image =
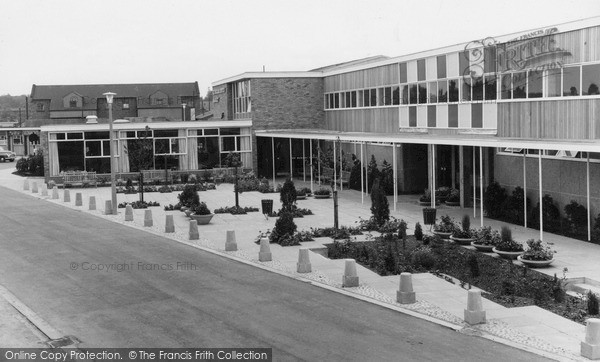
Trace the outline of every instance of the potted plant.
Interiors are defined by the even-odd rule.
[[[310,188],[306,187],[304,187],[300,189],[299,192],[304,192],[308,198],[309,195],[310,196],[312,196],[312,192]]]
[[[508,259],[515,259],[524,252],[522,244],[519,243],[513,240],[511,230],[506,226],[502,226],[500,240],[496,246],[492,250],[503,258]]]
[[[477,231],[475,236],[476,240],[472,241],[471,244],[473,246],[479,251],[486,252],[492,252],[493,247],[499,243],[500,239],[500,235],[497,230],[492,230],[491,226],[487,226],[482,228]]]
[[[443,186],[443,187],[438,188],[436,191],[436,202],[438,201],[441,203],[445,202],[449,195],[451,189],[448,187]]]
[[[315,198],[318,199],[325,199],[330,197],[331,192],[329,189],[325,188],[321,188],[321,189],[315,191],[314,194]]]
[[[434,234],[438,235],[439,236],[443,239],[449,239],[450,237],[453,233],[456,228],[456,227],[452,219],[447,215],[443,216],[442,215],[440,222],[434,226]]]
[[[447,206],[460,206],[460,192],[458,189],[452,188],[449,193],[447,198],[445,202]]]
[[[551,264],[554,260],[553,255],[556,251],[552,250],[548,244],[540,240],[529,239],[526,243],[528,247],[526,251],[522,254],[517,257],[518,260],[524,264],[529,267],[545,267]]]
[[[470,218],[468,215],[464,215],[461,222],[461,228],[455,228],[451,237],[450,238],[454,241],[460,245],[469,245],[476,240],[474,233],[470,227]]]
[[[305,191],[303,190],[305,189],[301,189],[296,191],[296,200],[305,200],[307,196]]]
[[[429,189],[425,189],[424,193],[419,199],[419,204],[422,206],[429,206],[431,203],[431,194]]]
[[[198,225],[204,225],[209,223],[214,215],[208,208],[205,202],[201,202],[196,205],[194,205],[191,209],[193,213],[189,217],[197,221]]]

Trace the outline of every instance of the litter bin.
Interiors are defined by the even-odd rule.
[[[434,208],[423,208],[423,214],[424,224],[427,225],[431,225],[435,224],[436,216],[436,209]]]
[[[262,213],[267,215],[272,213],[273,209],[273,200],[271,199],[265,199],[261,200]]]

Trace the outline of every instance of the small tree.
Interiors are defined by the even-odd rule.
[[[297,193],[293,182],[289,177],[284,183],[281,189],[280,194],[280,200],[282,204],[282,211],[288,211],[286,212],[292,211],[293,207],[296,202],[297,198]]]
[[[368,164],[367,168],[368,188],[368,189],[372,189],[375,181],[376,179],[380,178],[381,174],[381,173],[377,167],[377,162],[373,154]]]
[[[382,164],[381,177],[381,187],[383,191],[386,195],[393,195],[394,191],[393,189],[394,185],[393,172],[393,168],[391,164],[390,165],[385,159]]]
[[[352,189],[361,191],[361,174],[362,166],[360,160],[359,161],[353,153],[352,157],[353,163],[354,161],[350,174],[349,183],[349,187]]]
[[[293,220],[293,215],[289,212],[282,212],[280,216],[277,220],[275,224],[273,231],[270,235],[270,242],[277,243],[279,244],[281,240],[287,237],[292,237],[295,232],[297,227]]]
[[[235,200],[236,209],[240,208],[239,207],[239,201],[238,178],[238,168],[242,165],[241,161],[240,156],[238,153],[228,152],[230,153],[226,156],[225,163],[227,167],[234,167],[235,182],[234,186]]]
[[[386,196],[380,188],[380,179],[376,178],[371,192],[371,196],[372,204],[371,209],[372,215],[374,219],[378,226],[382,226],[385,222],[389,220],[389,203]]]
[[[493,218],[498,218],[502,217],[504,211],[502,207],[500,207],[505,201],[507,197],[506,190],[499,185],[496,181],[491,182],[485,191],[484,201],[484,209],[488,217]]]
[[[182,192],[178,196],[179,201],[181,205],[190,208],[200,203],[199,196],[196,190],[195,185],[185,185]]]
[[[135,172],[140,172],[139,181],[140,201],[143,201],[144,194],[142,170],[150,169],[154,163],[154,147],[152,139],[147,138],[151,136],[150,128],[147,125],[143,133],[138,133],[139,137],[136,139],[131,139],[127,141],[127,147],[126,151],[128,155],[130,167],[130,171]]]
[[[414,235],[416,240],[421,241],[423,240],[423,233],[422,228],[419,222],[417,222],[415,226],[415,228]]]

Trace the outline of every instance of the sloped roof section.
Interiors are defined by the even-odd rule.
[[[116,93],[116,98],[147,98],[152,94],[160,91],[166,94],[171,98],[195,96],[199,96],[198,82],[191,82],[189,83],[165,83],[143,84],[95,84],[73,85],[34,85],[32,88],[31,100],[50,100],[50,110],[64,110],[63,97],[71,93],[77,93],[86,98],[95,99],[104,99],[103,93],[110,92]],[[95,104],[95,102],[86,102],[86,104]]]
[[[370,63],[385,60],[390,58],[388,56],[380,55],[369,57],[331,65],[315,69],[309,70],[316,72],[326,72],[344,68],[347,67],[356,66]]]

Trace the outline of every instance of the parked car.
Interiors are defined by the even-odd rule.
[[[6,160],[10,160],[8,161],[12,162],[15,160],[16,156],[16,154],[2,146],[0,146],[0,162],[5,162]]]

